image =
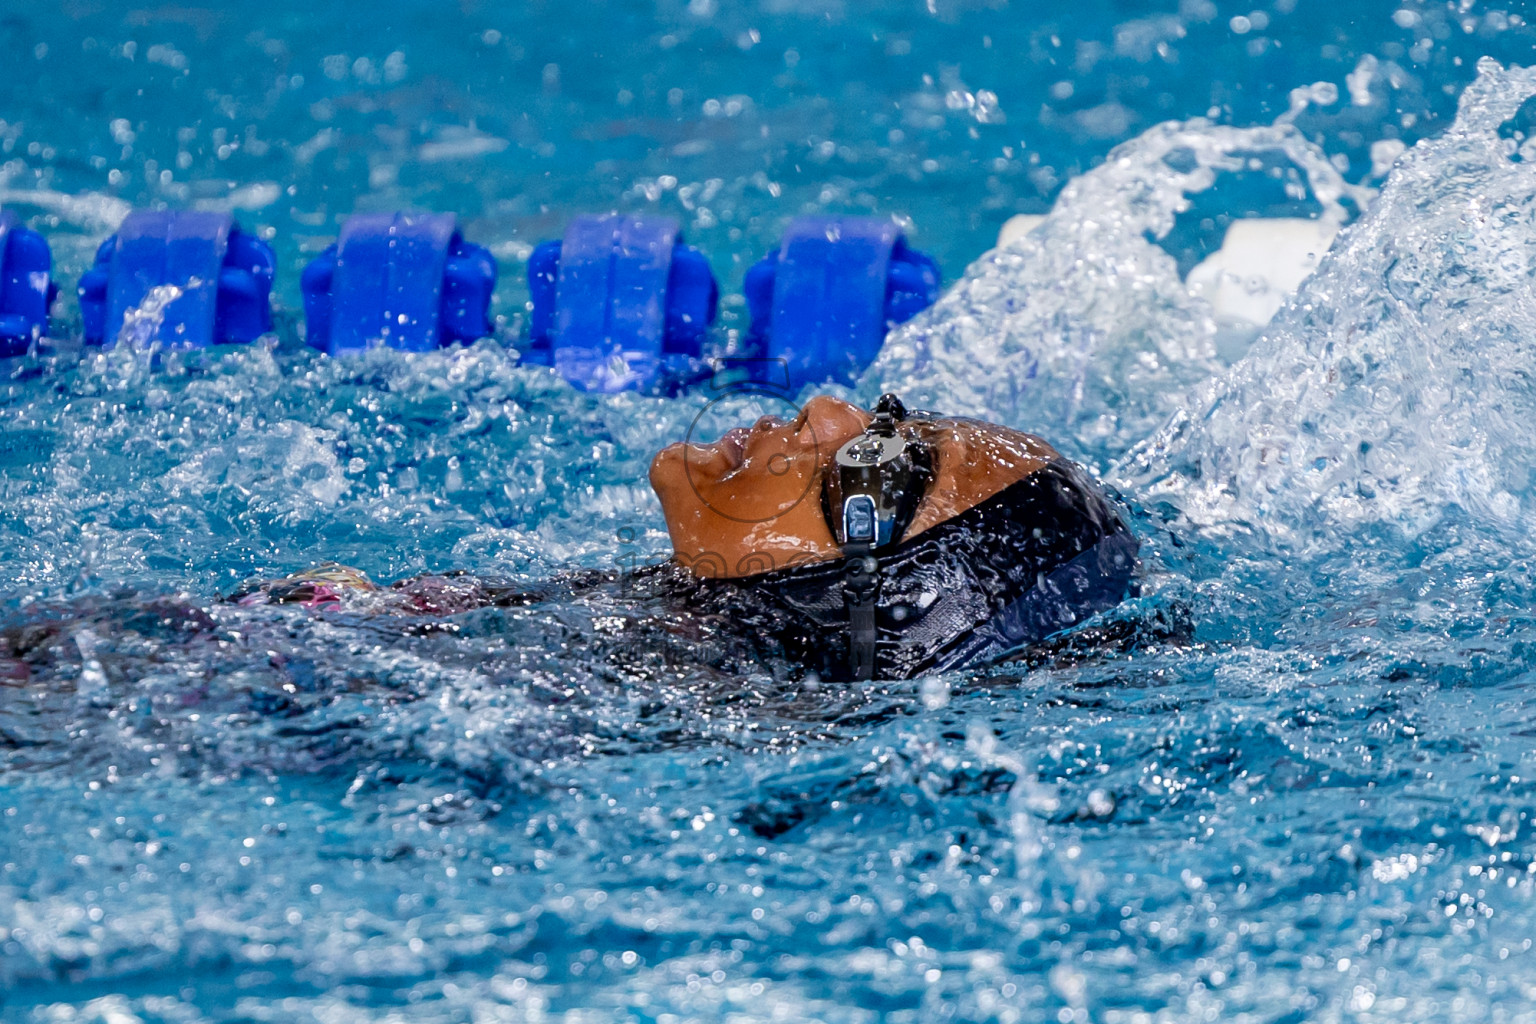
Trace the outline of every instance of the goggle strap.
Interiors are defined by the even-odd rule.
[[[850,677],[856,681],[874,680],[877,632],[876,619],[879,591],[878,563],[870,553],[871,548],[865,544],[850,547],[843,580],[844,596],[848,619]]]

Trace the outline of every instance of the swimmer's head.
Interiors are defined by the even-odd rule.
[[[823,396],[810,399],[792,421],[769,416],[731,431],[712,444],[674,444],[662,450],[651,463],[650,480],[660,500],[678,562],[698,576],[726,578],[746,577],[782,568],[843,558],[844,553],[830,529],[822,501],[823,487],[839,448],[868,429],[874,413],[835,398]],[[1041,439],[996,425],[965,419],[913,418],[907,425],[931,455],[933,475],[901,540],[908,540],[980,503],[1046,465],[1057,453]]]

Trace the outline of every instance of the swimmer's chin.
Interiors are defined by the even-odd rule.
[[[664,499],[669,492],[675,492],[692,479],[708,482],[718,479],[735,467],[735,463],[717,445],[675,442],[660,450],[652,460],[649,471],[649,481],[654,491]]]

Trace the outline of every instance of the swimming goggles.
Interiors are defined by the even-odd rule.
[[[875,406],[873,419],[861,435],[850,440],[838,450],[823,487],[823,511],[846,560],[841,583],[848,616],[850,673],[854,680],[874,679],[877,631],[876,617],[880,588],[879,564],[875,552],[900,542],[934,477],[933,448],[908,425],[908,412],[895,394],[884,394]]]

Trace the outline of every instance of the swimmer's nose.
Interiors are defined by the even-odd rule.
[[[770,415],[766,415],[759,418],[754,424],[752,429],[754,433],[763,432],[780,428],[785,425],[785,421],[776,416]]]
[[[809,423],[814,423],[818,429],[837,423],[850,422],[856,419],[867,421],[870,415],[851,403],[832,396],[820,395],[811,398],[802,406],[795,420],[796,430],[802,429]]]

